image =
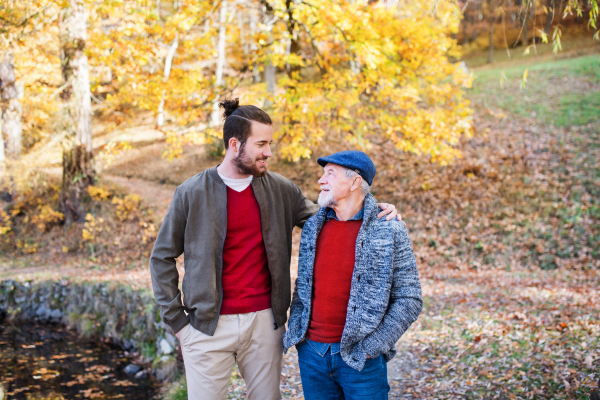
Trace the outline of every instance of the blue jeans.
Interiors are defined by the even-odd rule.
[[[363,369],[358,371],[347,365],[343,360],[340,353],[340,343],[333,344],[316,342],[305,338],[302,342],[296,345],[305,400],[352,400],[356,399],[373,400],[387,400],[390,387],[387,380],[387,365],[383,355],[373,359],[368,359]]]

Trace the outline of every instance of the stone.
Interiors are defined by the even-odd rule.
[[[135,374],[135,378],[138,379],[144,379],[148,377],[148,372],[145,370],[141,370]]]
[[[177,362],[174,357],[164,356],[160,358],[160,362],[153,371],[153,373],[159,382],[166,382],[175,380],[177,376],[178,371],[177,366]]]
[[[136,341],[133,339],[123,339],[121,346],[124,350],[132,352],[136,350],[137,345]]]
[[[125,367],[124,372],[128,374],[129,375],[134,375],[138,373],[141,369],[141,367],[137,365],[133,364],[130,364]]]
[[[15,302],[18,304],[22,303],[26,301],[27,297],[26,295],[23,295],[15,297]]]
[[[162,339],[159,344],[160,344],[160,349],[162,354],[169,354],[173,352],[174,350],[173,348],[166,339]]]
[[[62,318],[63,314],[59,309],[55,309],[51,311],[50,316],[52,322],[60,322],[61,318]]]
[[[35,315],[41,319],[39,320],[45,321],[49,320],[51,317],[52,310],[47,307],[43,302],[35,311]]]
[[[170,333],[169,332],[165,332],[165,338],[167,341],[171,346],[171,347],[176,348],[178,341],[176,337]]]

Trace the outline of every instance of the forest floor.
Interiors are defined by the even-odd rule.
[[[421,399],[586,399],[600,384],[600,151],[600,60],[597,55],[572,59],[508,64],[476,70],[473,89],[469,93],[475,112],[475,136],[459,145],[464,157],[447,167],[432,165],[424,158],[396,153],[383,145],[370,152],[379,170],[372,192],[379,200],[396,204],[408,227],[418,263],[425,303],[421,316],[397,344],[398,356],[388,364],[392,398]],[[151,132],[148,124],[137,130],[130,128],[133,148],[115,159],[101,174],[102,185],[117,185],[124,194],[128,192],[139,194],[158,225],[163,218],[176,185],[217,162],[210,147],[185,146],[182,157],[170,162],[161,157],[165,140],[142,136],[142,132]],[[89,261],[89,244],[81,262],[82,251],[63,254],[57,251],[49,268],[41,253],[0,259],[0,278],[9,276],[27,278],[77,273],[93,279],[120,279],[140,285],[149,284],[146,253],[151,243],[135,254],[138,260],[132,264],[116,261],[106,245],[101,251],[91,247],[95,260]],[[317,197],[319,168],[312,159],[291,164],[274,156],[270,168],[295,181],[312,200]],[[281,390],[285,398],[303,398],[295,351],[285,356]],[[245,386],[236,368],[228,398],[244,398]],[[168,399],[186,398],[183,380],[169,388]],[[292,276],[296,273],[299,232],[295,232]],[[322,154],[339,149],[328,143],[319,149]],[[107,133],[96,140],[110,141],[115,133]],[[99,262],[105,255],[110,262]],[[122,141],[129,138],[121,131]]]

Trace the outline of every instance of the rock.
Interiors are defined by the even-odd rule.
[[[153,373],[157,380],[161,382],[166,382],[175,380],[177,375],[177,362],[174,357],[164,356],[159,359],[160,360],[154,362],[153,367]]]
[[[138,373],[141,369],[141,367],[137,365],[134,364],[130,364],[125,367],[124,372],[128,374],[129,375],[133,375]]]
[[[160,349],[162,354],[169,354],[173,352],[174,350],[173,348],[166,339],[162,339],[159,344],[160,345]]]
[[[157,326],[157,327],[166,331],[170,329],[171,328],[167,325],[161,320],[156,324]]]
[[[132,352],[135,351],[135,350],[137,346],[137,342],[133,339],[124,339],[122,342],[121,346],[123,349],[124,350]]]
[[[24,303],[22,302],[26,301],[27,297],[26,295],[23,295],[15,297],[15,301],[17,304]]]
[[[176,348],[178,341],[176,337],[170,333],[169,332],[165,332],[165,338],[167,341],[171,346],[171,347]],[[166,354],[168,354],[167,352]]]
[[[121,346],[122,349],[128,351],[130,350],[131,346],[131,344],[129,340],[127,339],[123,339]]]
[[[144,379],[148,377],[148,372],[144,370],[141,370],[135,374],[135,378],[138,379]]]
[[[50,318],[52,322],[56,323],[60,322],[63,315],[61,311],[58,309],[53,309],[50,314]]]
[[[35,315],[39,317],[41,321],[46,321],[50,319],[51,318],[52,310],[47,307],[43,302],[35,311]]]

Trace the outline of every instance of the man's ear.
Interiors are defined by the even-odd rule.
[[[229,139],[229,148],[231,148],[236,154],[239,150],[239,144],[240,142],[235,138],[233,137]]]
[[[352,183],[351,188],[350,190],[353,191],[360,187],[362,181],[362,177],[358,176],[356,177],[355,177]]]

